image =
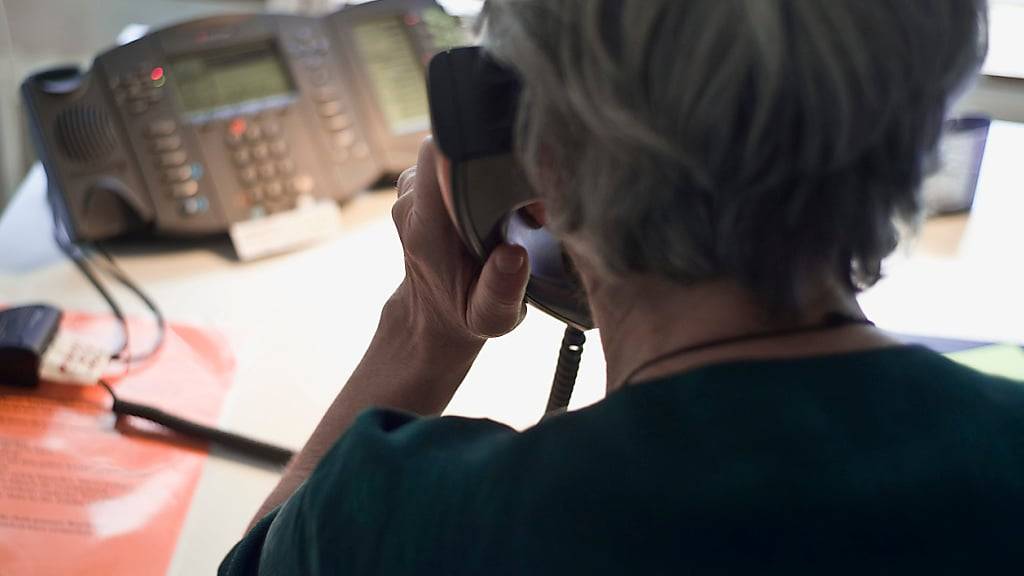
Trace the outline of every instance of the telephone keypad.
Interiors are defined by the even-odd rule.
[[[264,111],[252,117],[239,117],[228,122],[225,139],[232,148],[231,156],[237,169],[237,178],[244,191],[238,202],[248,208],[251,218],[294,208],[297,195],[312,192],[313,179],[307,175],[295,175],[296,166],[290,155],[291,149],[283,138],[283,130],[277,118],[281,113],[279,109]]]

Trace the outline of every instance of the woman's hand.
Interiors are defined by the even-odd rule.
[[[315,468],[319,461],[362,411],[371,407],[388,407],[422,415],[440,414],[456,392],[486,338],[507,333],[519,324],[525,311],[523,301],[530,270],[525,250],[515,246],[499,246],[481,267],[463,246],[443,202],[438,177],[441,158],[429,140],[422,145],[417,167],[404,172],[399,181],[399,197],[392,212],[405,252],[406,278],[387,304],[368,350],[300,453],[290,463],[282,479],[261,508],[254,522],[285,501]]]
[[[439,174],[447,176],[442,156],[436,150],[432,140],[427,139],[421,147],[417,166],[405,171],[398,180],[398,199],[391,212],[405,251],[406,279],[392,297],[385,314],[393,313],[404,316],[409,328],[418,336],[437,339],[446,344],[480,345],[487,338],[503,335],[516,327],[525,315],[524,297],[529,275],[527,252],[520,246],[499,245],[482,267],[465,248],[447,211],[442,197]]]

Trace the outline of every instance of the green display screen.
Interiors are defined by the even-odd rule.
[[[425,86],[423,67],[411,41],[405,23],[398,17],[387,17],[363,22],[355,26],[354,35],[356,43],[368,70],[379,105],[392,133],[399,134],[420,131],[429,127],[429,108]]]
[[[171,60],[170,68],[181,105],[186,113],[204,112],[232,106],[246,102],[294,93],[294,84],[275,44],[270,41],[227,48],[196,54],[183,55]]]

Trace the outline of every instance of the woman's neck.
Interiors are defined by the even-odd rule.
[[[750,294],[733,281],[720,280],[685,286],[665,280],[649,278],[634,278],[629,281],[613,285],[588,283],[591,305],[599,327],[607,364],[607,385],[610,392],[624,385],[627,378],[633,383],[681,372],[704,365],[736,360],[810,356],[894,346],[898,343],[877,330],[866,325],[849,325],[792,335],[772,336],[725,344],[694,352],[671,355],[673,351],[730,338],[818,324],[831,312],[857,318],[863,315],[853,295],[837,289],[821,290],[792,319],[773,320]],[[646,366],[651,360],[666,354],[671,356]]]

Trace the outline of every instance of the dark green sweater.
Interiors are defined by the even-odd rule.
[[[495,422],[451,417],[422,419],[382,410],[366,412],[328,454],[310,479],[284,506],[258,524],[226,557],[219,574],[455,574],[462,575],[787,573],[990,573],[994,569],[1024,572],[1024,384],[983,375],[921,347],[908,347],[803,359],[738,362],[707,367],[621,390],[594,406],[546,421],[521,433]]]

